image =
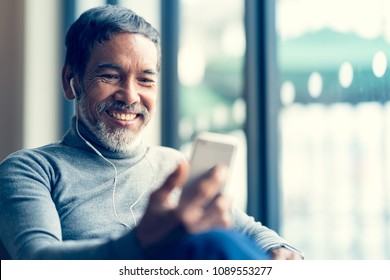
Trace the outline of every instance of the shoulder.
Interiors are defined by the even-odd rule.
[[[9,172],[13,174],[20,172],[21,173],[28,174],[32,172],[39,172],[48,173],[52,169],[51,158],[56,158],[56,151],[60,145],[59,143],[55,143],[36,148],[30,149],[24,149],[14,152],[6,157],[1,163],[0,166],[2,177],[6,175]]]
[[[36,161],[34,162],[44,161],[50,154],[54,154],[55,152],[54,151],[61,145],[58,143],[55,143],[51,144],[40,147],[28,149],[22,149],[14,152],[7,156],[1,163],[2,166],[5,165],[12,163],[19,162],[27,162]]]
[[[14,152],[6,157],[2,162],[0,166],[1,168],[5,168],[9,166],[19,165],[30,164],[33,162],[39,162],[43,160],[43,159],[39,153],[34,149],[24,149]]]
[[[159,146],[152,146],[147,148],[147,154],[151,156],[151,157],[158,158],[162,161],[169,161],[177,163],[183,161],[187,161],[187,159],[184,154],[180,151],[169,147]]]

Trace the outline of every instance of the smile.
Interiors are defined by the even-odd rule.
[[[108,115],[117,120],[125,121],[129,121],[134,120],[137,116],[137,114],[131,113],[119,113],[111,111],[107,111]]]

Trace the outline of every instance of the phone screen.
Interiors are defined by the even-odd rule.
[[[190,171],[189,180],[189,184],[196,180],[217,165],[222,165],[226,166],[230,168],[236,152],[237,146],[235,139],[229,136],[211,133],[203,133],[196,140],[194,145],[190,163],[191,164]]]

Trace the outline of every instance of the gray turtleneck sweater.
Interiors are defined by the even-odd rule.
[[[114,192],[115,169],[110,163],[98,155],[80,138],[75,129],[75,120],[73,119],[71,128],[60,142],[34,149],[27,149],[16,152],[6,158],[0,166],[0,238],[12,259],[144,259],[145,257],[135,237],[134,228],[144,213],[150,192],[160,186],[176,167],[178,162],[185,158],[179,151],[164,147],[145,147],[141,144],[128,153],[114,153],[101,146],[89,131],[80,123],[80,133],[102,153],[117,168],[117,184]],[[269,251],[286,243],[275,232],[263,226],[238,209],[233,209],[234,227],[254,239],[262,250]]]

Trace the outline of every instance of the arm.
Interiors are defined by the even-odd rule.
[[[0,166],[0,229],[0,238],[12,259],[142,259],[143,255],[133,231],[117,239],[95,239],[72,241],[63,241],[61,223],[54,203],[51,196],[51,189],[57,179],[53,169],[44,158],[37,154],[29,152],[15,154],[4,161]]]
[[[274,231],[264,226],[260,222],[256,222],[253,217],[249,216],[244,212],[237,208],[233,207],[232,214],[233,212],[234,227],[238,230],[246,234],[258,244],[261,249],[265,251],[270,253],[272,259],[279,260],[286,259],[303,259],[303,253],[289,245],[287,241],[282,238]]]

